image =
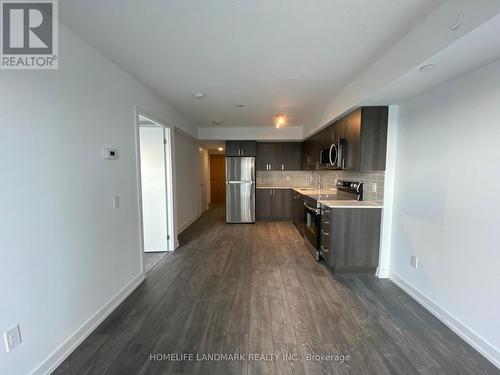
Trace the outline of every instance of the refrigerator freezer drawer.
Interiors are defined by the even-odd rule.
[[[255,183],[243,181],[239,182],[232,181],[226,183],[226,223],[255,223]]]

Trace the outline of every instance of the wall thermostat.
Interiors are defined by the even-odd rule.
[[[111,160],[115,160],[119,158],[119,153],[118,149],[111,147],[104,147],[103,150],[103,158],[106,159]]]

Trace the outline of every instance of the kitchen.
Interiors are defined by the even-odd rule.
[[[254,223],[258,221],[292,221],[302,236],[315,261],[324,260],[335,273],[345,273],[375,275],[378,269],[381,234],[384,182],[387,143],[388,107],[362,107],[352,111],[302,142],[278,142],[226,141],[226,222],[231,223]],[[276,126],[283,124],[283,116],[276,115]]]

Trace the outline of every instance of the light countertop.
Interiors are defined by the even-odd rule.
[[[290,189],[303,195],[311,197],[317,200],[318,203],[330,208],[382,208],[383,206],[381,203],[369,201],[345,200],[339,199],[335,199],[338,192],[336,188],[324,189],[319,189],[307,187],[276,186],[257,185],[256,189]]]
[[[294,189],[294,190],[299,188],[295,188],[288,186],[272,186],[260,185],[256,185],[256,188],[259,189]]]
[[[376,202],[368,201],[345,200],[320,200],[319,202],[320,204],[329,208],[381,208],[384,206],[381,204]]]

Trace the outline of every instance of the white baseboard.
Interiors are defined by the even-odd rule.
[[[178,234],[182,233],[182,231],[183,231],[199,218],[201,217],[201,214],[197,214],[197,215],[186,223],[181,227],[178,230]]]
[[[491,344],[465,325],[446,310],[429,298],[417,290],[397,275],[391,272],[389,278],[397,285],[447,326],[459,336],[473,347],[497,367],[500,368],[500,351]]]
[[[100,309],[91,317],[86,321],[72,334],[53,352],[39,365],[33,370],[31,374],[50,374],[87,338],[110,313],[144,281],[145,276],[142,272],[135,277],[122,289],[116,294]]]
[[[378,268],[377,271],[376,276],[379,278],[389,278],[390,276],[390,270],[386,268]]]

